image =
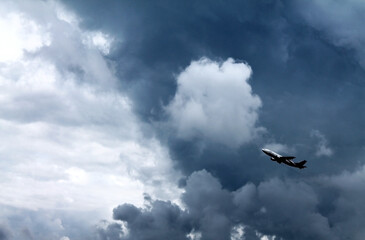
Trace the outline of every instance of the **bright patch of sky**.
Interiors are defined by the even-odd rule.
[[[30,19],[26,17],[21,13],[17,12],[12,12],[4,15],[0,16],[0,58],[0,62],[12,62],[20,60],[23,56],[24,52],[28,52],[32,53],[38,50],[45,45],[49,45],[51,41],[50,36],[47,32],[46,27],[38,25],[37,23]]]
[[[78,26],[79,18],[61,6],[52,2],[37,2],[34,7],[39,7],[35,13],[32,8],[19,10],[16,5],[9,4],[9,13],[0,17],[0,108],[0,128],[2,133],[0,137],[0,165],[3,173],[0,178],[1,204],[14,207],[33,209],[70,209],[88,211],[98,209],[110,216],[112,207],[124,202],[131,202],[138,205],[143,204],[143,193],[147,192],[158,198],[175,200],[180,192],[175,186],[180,174],[173,170],[167,149],[154,137],[145,138],[142,129],[142,125],[132,112],[133,105],[129,99],[113,88],[117,83],[112,71],[108,67],[102,55],[108,54],[112,38],[103,32],[92,32],[84,31]],[[41,21],[34,14],[53,10],[56,14],[42,16],[48,24]],[[60,29],[68,29],[66,35]]]

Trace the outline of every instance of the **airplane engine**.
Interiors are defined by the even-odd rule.
[[[275,159],[273,157],[269,158],[273,161],[275,161]]]

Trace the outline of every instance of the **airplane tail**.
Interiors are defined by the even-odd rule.
[[[303,165],[308,161],[304,160],[295,164],[301,169],[302,169],[307,167]]]

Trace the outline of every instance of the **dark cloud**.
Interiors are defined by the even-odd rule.
[[[258,236],[253,228],[245,226],[247,227],[244,228],[244,232],[243,237],[242,239],[247,240],[260,240],[260,237]]]
[[[117,223],[110,223],[112,224],[105,223],[107,224],[106,228],[98,227],[97,226],[96,235],[96,239],[99,240],[116,240],[121,239],[124,233],[121,225]]]
[[[100,28],[120,38],[121,42],[116,51],[108,57],[118,62],[118,71],[123,82],[132,84],[132,94],[138,104],[137,109],[143,116],[160,118],[159,113],[161,102],[166,104],[173,94],[176,87],[174,76],[182,68],[188,65],[191,60],[198,59],[204,56],[223,59],[230,57],[246,61],[256,67],[256,63],[271,68],[272,64],[260,63],[267,60],[257,57],[264,54],[274,62],[286,56],[286,39],[282,30],[287,25],[285,19],[281,15],[286,8],[278,1],[267,1],[263,2],[251,1],[235,1],[229,4],[219,1],[212,1],[203,4],[198,1],[185,2],[171,1],[156,1],[152,2],[138,1],[110,1],[104,2],[102,7],[98,1],[91,1],[86,8],[82,2],[72,1],[64,1],[80,14],[84,21],[84,27],[94,29]],[[153,109],[155,114],[150,114]]]
[[[180,184],[186,191],[181,198],[186,210],[168,201],[150,200],[146,207],[140,208],[130,204],[124,204],[114,209],[114,219],[125,222],[129,233],[125,233],[121,224],[113,224],[97,232],[99,239],[187,239],[187,234],[201,234],[202,239],[230,239],[233,230],[239,236],[238,226],[242,226],[243,236],[247,239],[256,239],[264,235],[285,239],[363,239],[365,233],[360,225],[365,220],[362,201],[364,193],[363,171],[353,171],[364,164],[365,142],[363,133],[365,116],[364,106],[363,32],[359,27],[364,12],[363,8],[342,7],[337,4],[334,12],[330,7],[332,0],[318,7],[313,0],[309,5],[274,0],[260,1],[255,0],[226,2],[220,1],[128,1],[72,1],[63,1],[83,19],[82,27],[89,30],[100,29],[116,38],[110,54],[104,56],[117,73],[121,87],[133,100],[134,107],[140,118],[154,126],[158,136],[168,146],[177,168],[183,171],[190,178],[181,180]],[[189,140],[178,138],[173,131],[164,124],[168,119],[165,109],[175,95],[178,88],[176,78],[191,62],[205,56],[214,61],[220,61],[230,58],[246,62],[254,69],[250,83],[254,92],[261,98],[263,105],[259,112],[258,126],[263,126],[268,130],[256,139],[236,149],[197,137]],[[307,158],[309,167],[302,171],[275,164],[267,159],[259,150],[264,145],[270,143],[281,143],[289,146],[298,158]],[[333,154],[317,154],[320,147],[332,149]],[[77,68],[69,70],[83,75]],[[356,23],[355,31],[347,31]],[[313,131],[318,131],[317,137],[313,137]],[[313,10],[316,18],[311,20]],[[345,168],[348,172],[341,174]]]
[[[4,227],[0,225],[0,240],[7,240],[9,239],[9,235],[8,230]]]
[[[333,176],[329,179],[320,179],[308,181],[295,181],[288,179],[282,179],[274,178],[256,185],[249,183],[234,191],[229,191],[223,188],[217,179],[204,170],[192,174],[187,181],[186,191],[181,198],[185,210],[168,201],[150,200],[148,206],[142,209],[126,203],[114,209],[114,218],[125,222],[129,233],[120,239],[186,239],[189,234],[199,234],[202,240],[215,239],[260,239],[264,236],[280,239],[363,239],[364,233],[361,224],[364,219],[361,200],[365,193],[363,189],[349,189],[344,181],[350,181],[355,182],[359,180],[360,172],[356,172]],[[333,202],[334,208],[327,205]],[[340,194],[330,194],[336,192]]]
[[[218,181],[205,171],[201,171],[193,174],[187,181],[186,192],[182,197],[183,202],[187,205],[190,214],[197,224],[197,230],[201,231],[203,240],[216,238],[219,239],[230,239],[230,232],[232,223],[230,217],[232,213],[233,209],[231,196],[229,192],[223,189]]]
[[[196,1],[162,1],[142,1],[90,1],[87,6],[81,1],[65,1],[65,3],[78,13],[83,20],[83,27],[89,29],[101,29],[119,38],[108,58],[116,64],[116,69],[123,88],[133,98],[134,106],[140,117],[146,121],[163,121],[167,117],[163,107],[167,105],[176,93],[176,75],[183,71],[191,62],[205,56],[213,60],[224,60],[229,57],[246,61],[253,68],[253,75],[250,81],[254,93],[262,99],[263,106],[259,112],[259,126],[264,126],[268,131],[263,137],[234,151],[228,147],[207,143],[198,139],[183,140],[176,138],[175,133],[163,127],[157,129],[161,138],[165,140],[178,167],[188,175],[194,171],[205,168],[219,178],[225,187],[236,188],[249,180],[258,182],[271,176],[284,175],[296,177],[297,172],[273,166],[271,162],[266,162],[258,149],[269,141],[286,144],[295,149],[298,157],[305,158],[317,168],[307,169],[305,175],[342,172],[343,167],[353,171],[362,161],[364,140],[359,129],[363,129],[364,113],[360,103],[364,101],[364,71],[357,61],[354,48],[350,49],[327,38],[323,29],[326,24],[320,24],[321,28],[306,19],[305,13],[314,8],[315,4],[302,5],[294,4],[288,1],[235,1],[228,4],[221,1],[211,1],[203,3]],[[318,130],[324,135],[336,154],[330,157],[316,156],[318,141],[310,136],[313,130]],[[331,11],[331,16],[340,13],[340,7],[335,12]],[[335,29],[331,21],[331,31]]]
[[[338,2],[331,0],[317,1],[319,0],[313,0],[304,4],[299,1],[293,1],[292,3],[298,15],[303,17],[313,28],[317,29],[323,33],[329,41],[336,45],[355,50],[354,53],[358,62],[364,67],[364,52],[362,48],[365,40],[364,32],[361,27],[361,22],[365,20],[364,14],[365,8],[361,2],[352,0],[344,2]]]
[[[143,240],[154,239],[172,239],[180,240],[187,239],[186,236],[191,230],[191,224],[187,212],[182,210],[176,205],[170,202],[166,202],[157,200],[150,202],[150,206],[144,209],[138,208],[130,204],[124,204],[119,206],[113,210],[113,219],[123,221],[127,223],[128,233],[123,239],[128,239],[132,240],[137,239]]]

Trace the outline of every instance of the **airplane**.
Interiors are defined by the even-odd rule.
[[[270,159],[279,163],[279,164],[284,163],[289,166],[301,169],[305,168],[307,167],[303,165],[308,161],[304,160],[296,163],[291,160],[295,158],[294,156],[282,156],[278,154],[271,150],[265,148],[261,150],[266,154],[271,157]]]

